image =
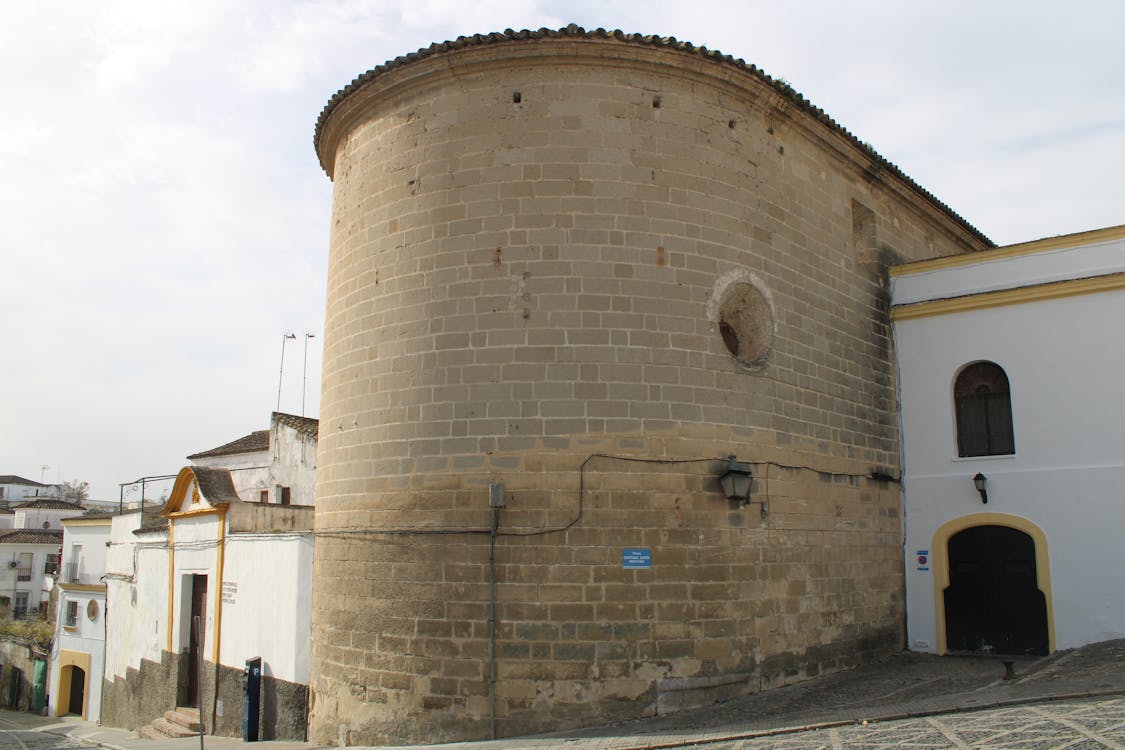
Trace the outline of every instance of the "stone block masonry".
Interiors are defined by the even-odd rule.
[[[559,32],[497,35],[434,48],[366,75],[332,100],[318,124],[317,153],[335,183],[318,468],[310,741],[367,744],[478,739],[632,718],[791,682],[903,646],[900,488],[869,476],[877,470],[897,477],[899,456],[884,273],[887,262],[980,250],[988,240],[798,96],[754,69],[682,45],[571,29]],[[754,499],[768,499],[769,513],[725,499],[716,481],[731,453],[754,464]],[[623,567],[625,548],[650,550],[651,568]],[[489,508],[492,483],[504,483],[503,508]]]

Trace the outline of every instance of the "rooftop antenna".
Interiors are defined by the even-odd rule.
[[[315,336],[312,332],[306,332],[304,335],[304,356],[302,380],[302,390],[301,417],[305,416],[305,399],[307,387],[307,351],[309,339]]]
[[[277,407],[275,411],[280,411],[280,403],[283,377],[284,361],[285,347],[287,340],[296,339],[295,334],[291,332],[283,333],[282,341],[279,374],[279,379],[277,403]]]
[[[44,464],[40,466],[41,474],[41,484],[45,484],[45,475],[47,471],[51,468],[49,465]]]

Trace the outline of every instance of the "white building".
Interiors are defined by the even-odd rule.
[[[50,529],[59,531],[63,530],[62,519],[80,517],[86,510],[82,504],[54,498],[39,498],[11,506],[14,516],[14,528],[21,529]]]
[[[1125,230],[1122,226],[908,265],[892,270],[892,313],[900,388],[904,473],[908,642],[912,649],[931,652],[964,651],[1042,653],[1125,636],[1125,600],[1118,576],[1123,563],[1121,488],[1125,483],[1125,403],[1121,398],[1121,373],[1125,371],[1125,338],[1119,328],[1125,318]]]
[[[54,580],[51,576],[58,568],[58,556],[63,536],[62,531],[18,528],[0,532],[0,609],[8,612],[13,619],[23,619],[45,613]]]
[[[15,475],[0,475],[0,502],[9,503],[15,503],[40,497],[57,497],[59,493],[58,485],[47,485]]]
[[[186,457],[197,466],[224,468],[230,471],[238,497],[245,502],[273,503],[283,505],[312,505],[314,501],[318,419],[273,412],[269,429],[256,431],[228,443]]]
[[[113,518],[106,576],[109,615],[102,722],[136,729],[178,706],[198,707],[206,733],[238,736],[242,727],[242,677],[247,659],[262,657],[261,739],[304,740],[307,716],[313,545],[313,507],[317,420],[274,413],[269,431],[260,431],[214,449],[188,456],[196,463],[181,470],[157,521],[141,521],[136,514]]]
[[[100,712],[106,629],[106,584],[103,578],[106,568],[107,544],[110,540],[112,515],[97,515],[63,520],[64,565],[58,581],[57,621],[50,662],[49,716],[76,714],[85,719],[96,719]]]

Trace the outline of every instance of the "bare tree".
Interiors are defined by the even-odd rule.
[[[89,493],[89,486],[88,482],[75,479],[61,483],[59,487],[61,499],[73,502],[80,503],[88,499]]]

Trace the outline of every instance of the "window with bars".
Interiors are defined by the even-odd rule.
[[[69,628],[73,628],[77,627],[78,621],[78,614],[79,602],[75,601],[66,601],[66,608],[64,626]]]
[[[28,615],[28,605],[29,597],[28,592],[16,592],[13,600],[12,619],[19,620],[26,619]]]
[[[23,582],[30,581],[32,577],[33,557],[33,553],[20,553],[17,572],[17,580]]]
[[[992,362],[983,361],[972,364],[964,368],[955,381],[954,392],[957,426],[958,455],[964,457],[1014,454],[1014,436],[1009,382],[1004,369]]]

